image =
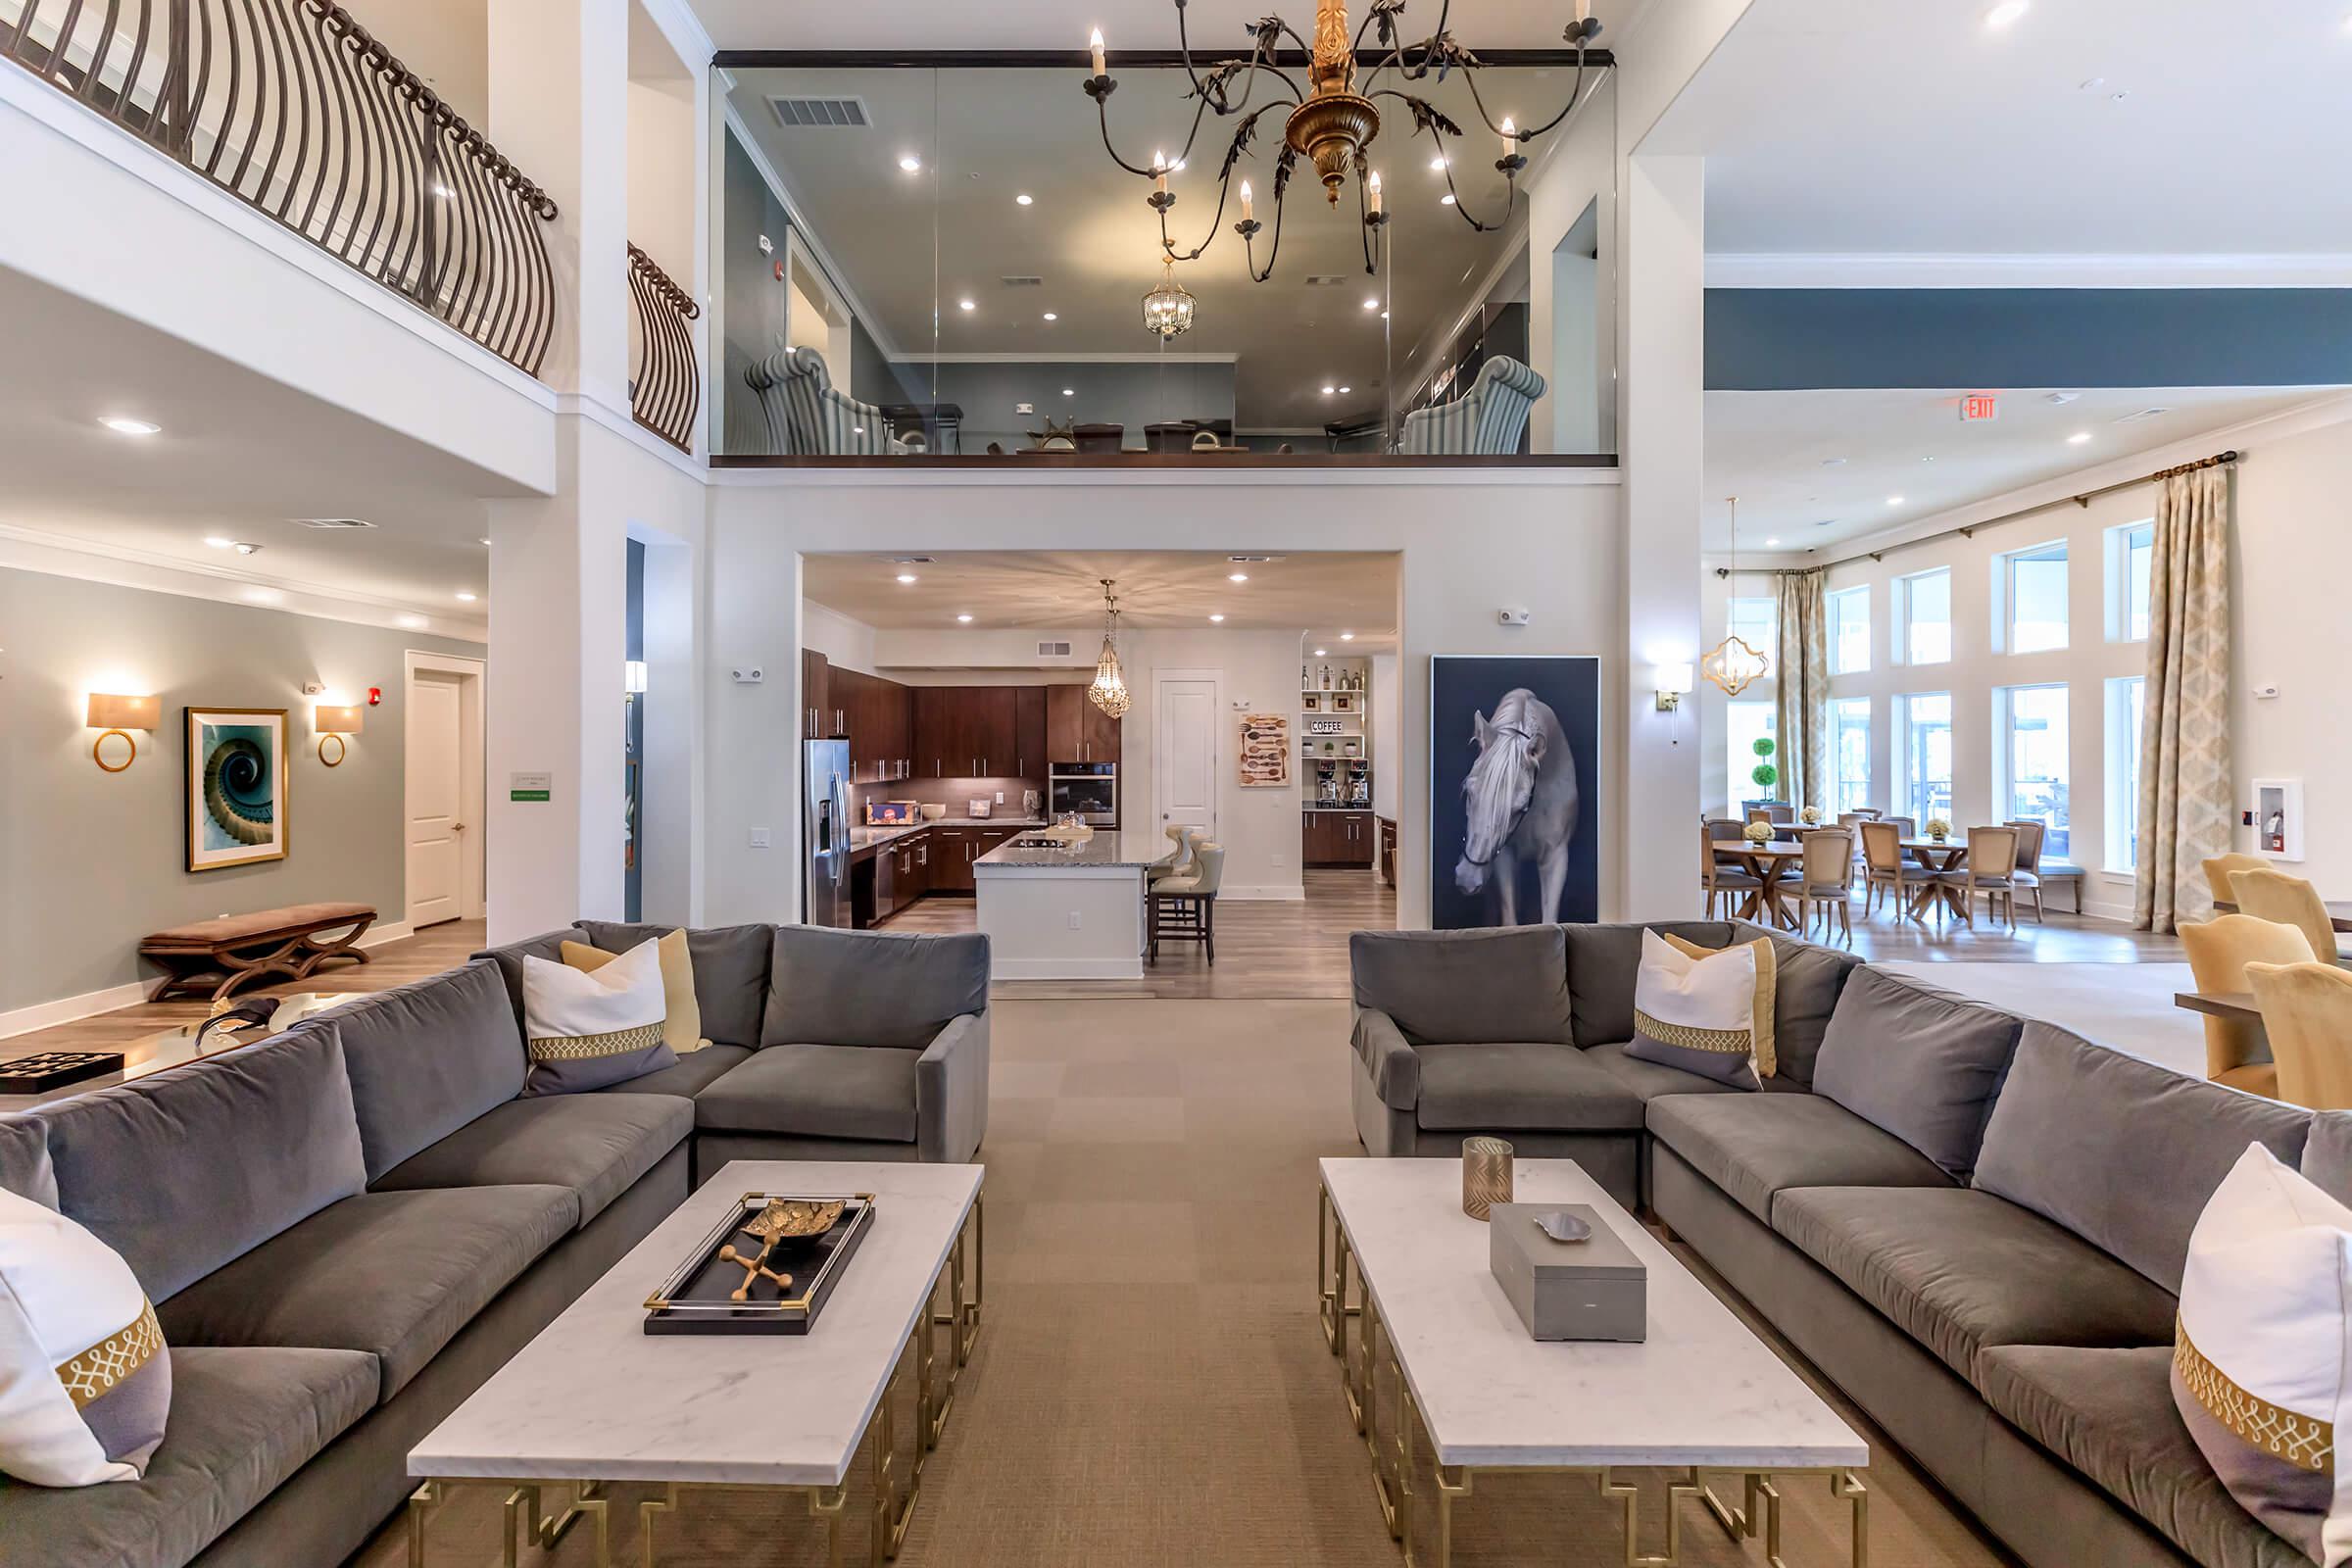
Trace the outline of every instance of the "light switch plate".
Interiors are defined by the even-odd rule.
[[[750,829],[750,847],[758,849],[771,848],[771,829],[761,827]]]

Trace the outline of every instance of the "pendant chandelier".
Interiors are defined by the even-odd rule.
[[[1769,672],[1770,662],[1764,654],[1734,634],[1728,634],[1726,638],[1704,658],[1701,663],[1701,673],[1731,697],[1736,697]],[[1731,511],[1731,564],[1721,574],[1728,578],[1737,567],[1737,500],[1735,496],[1727,498]]]
[[[1123,717],[1131,708],[1131,695],[1125,682],[1115,647],[1115,632],[1118,612],[1111,579],[1101,579],[1105,601],[1105,630],[1095,677],[1087,692],[1088,700],[1107,716],[1115,719]]]
[[[1159,284],[1141,298],[1145,326],[1164,343],[1190,329],[1194,320],[1196,298],[1177,283],[1173,273],[1174,257],[1163,254],[1163,277]]]
[[[1307,159],[1335,208],[1351,173],[1356,180],[1367,274],[1376,271],[1371,235],[1386,223],[1379,177],[1367,160],[1383,119],[1376,100],[1394,99],[1410,113],[1413,134],[1430,134],[1448,186],[1447,205],[1477,232],[1501,228],[1511,216],[1518,176],[1529,165],[1520,147],[1559,125],[1581,102],[1586,88],[1587,48],[1602,29],[1588,0],[1573,0],[1574,16],[1562,37],[1576,52],[1576,74],[1567,102],[1551,119],[1530,129],[1518,129],[1509,116],[1496,122],[1484,104],[1477,78],[1485,65],[1446,29],[1449,3],[1440,10],[1436,31],[1415,45],[1401,42],[1398,24],[1406,0],[1373,0],[1363,24],[1350,37],[1346,0],[1318,0],[1312,46],[1282,18],[1268,15],[1246,28],[1253,40],[1250,56],[1197,70],[1190,49],[1185,0],[1175,0],[1182,63],[1198,106],[1183,149],[1172,163],[1160,154],[1146,168],[1119,155],[1107,131],[1107,100],[1118,84],[1108,73],[1101,31],[1089,39],[1093,70],[1083,88],[1097,103],[1104,149],[1123,171],[1153,183],[1149,202],[1159,216],[1162,245],[1174,260],[1195,261],[1214,242],[1240,160],[1250,150],[1264,115],[1286,110],[1272,182],[1275,216],[1266,270],[1254,266],[1254,236],[1266,226],[1254,219],[1254,195],[1247,178],[1241,182],[1238,232],[1252,281],[1267,282],[1279,252],[1284,198],[1298,161]],[[1458,70],[1481,120],[1501,144],[1495,167],[1508,185],[1503,212],[1488,220],[1472,216],[1455,187],[1446,137],[1461,138],[1462,127],[1426,99],[1381,81],[1392,73],[1398,84],[1445,78]],[[1218,201],[1205,237],[1190,251],[1179,251],[1168,231],[1167,214],[1177,201],[1167,176],[1186,168],[1206,113],[1240,118],[1218,174]],[[1307,92],[1273,60],[1285,37],[1308,54]],[[1378,62],[1358,83],[1357,55],[1369,30],[1378,36]],[[1262,85],[1272,100],[1251,108]]]

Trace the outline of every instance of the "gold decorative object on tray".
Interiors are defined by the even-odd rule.
[[[845,1201],[774,1199],[742,1229],[770,1243],[779,1238],[822,1235],[837,1223],[846,1206]]]
[[[646,1333],[808,1333],[821,1306],[874,1219],[872,1196],[808,1197],[746,1193],[647,1301]]]
[[[1482,1136],[1464,1139],[1462,1147],[1463,1168],[1463,1209],[1472,1217],[1486,1222],[1492,1205],[1513,1200],[1514,1147],[1500,1139]]]

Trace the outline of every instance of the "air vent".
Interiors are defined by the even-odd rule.
[[[1061,659],[1071,657],[1072,645],[1066,641],[1040,641],[1036,644],[1036,657],[1043,659]]]
[[[787,128],[867,128],[871,123],[864,100],[854,97],[769,97],[770,107],[780,124]]]
[[[891,557],[891,564],[903,565],[919,565],[932,564],[935,559],[926,555],[907,555]]]
[[[1347,274],[1309,274],[1302,279],[1303,285],[1309,287],[1338,287],[1348,281]]]
[[[1247,564],[1279,563],[1288,558],[1272,555],[1236,554],[1227,556],[1229,563]]]
[[[1008,288],[1041,288],[1045,282],[1042,276],[1028,275],[1005,275],[1001,278],[1002,285]]]
[[[316,529],[370,529],[377,526],[370,521],[350,517],[312,517],[291,519],[301,526]]]
[[[2112,423],[2125,424],[2143,421],[2161,416],[2173,412],[2171,408],[2162,405],[2148,408],[2118,417]]]

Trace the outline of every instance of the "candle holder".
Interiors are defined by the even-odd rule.
[[[1253,219],[1248,219],[1236,223],[1233,227],[1235,232],[1242,235],[1247,242],[1265,227],[1261,222]]]
[[[1514,177],[1528,167],[1529,160],[1523,155],[1515,153],[1507,157],[1497,160],[1494,167],[1508,177]]]
[[[1083,82],[1083,90],[1091,97],[1099,101],[1105,100],[1115,91],[1118,82],[1106,74],[1102,75],[1089,77]]]
[[[1166,191],[1155,191],[1148,198],[1150,206],[1155,211],[1163,214],[1175,204],[1176,198],[1174,193]]]
[[[1463,1212],[1476,1219],[1487,1222],[1492,1205],[1513,1201],[1514,1148],[1506,1141],[1481,1135],[1463,1140]]]
[[[1392,215],[1385,211],[1380,212],[1369,212],[1364,217],[1365,226],[1377,230],[1387,225],[1392,220]]]

